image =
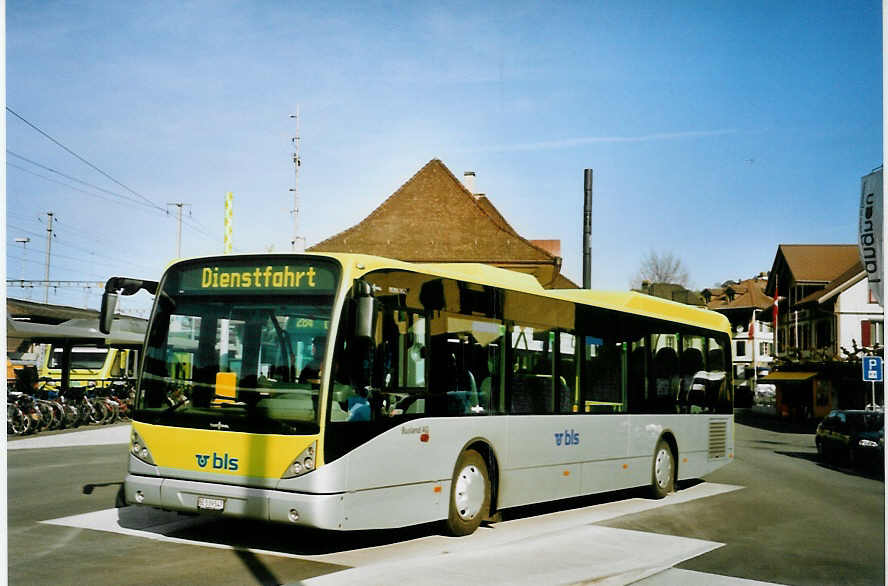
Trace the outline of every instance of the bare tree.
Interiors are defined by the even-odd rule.
[[[652,250],[642,257],[640,267],[636,275],[632,278],[631,286],[636,289],[640,288],[643,282],[654,283],[664,283],[677,284],[687,287],[688,281],[688,272],[681,260],[670,251],[659,253]]]

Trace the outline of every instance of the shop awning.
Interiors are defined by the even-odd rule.
[[[803,382],[809,380],[818,376],[819,372],[778,371],[780,372],[773,372],[763,377],[759,377],[758,382]]]

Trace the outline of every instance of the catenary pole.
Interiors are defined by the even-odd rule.
[[[295,252],[304,252],[304,242],[300,244],[299,227],[299,205],[298,182],[299,168],[301,165],[301,161],[299,153],[299,143],[300,139],[299,132],[299,108],[297,105],[295,114],[290,115],[290,118],[295,119],[296,129],[295,135],[291,138],[293,149],[292,159],[294,167],[294,181],[293,188],[289,190],[293,193],[294,208],[291,212],[293,216],[293,237],[291,241],[291,250]]]
[[[177,217],[178,224],[177,229],[176,258],[181,258],[181,243],[182,235],[183,207],[192,205],[190,203],[178,202],[169,202],[166,206],[175,206],[178,208]]]
[[[46,282],[44,298],[44,303],[48,303],[50,273],[51,251],[51,245],[53,233],[53,228],[54,214],[50,210],[47,214],[48,218],[47,227],[47,244],[46,251],[45,274],[45,280]]]

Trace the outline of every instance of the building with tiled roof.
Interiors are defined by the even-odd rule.
[[[820,245],[793,245],[781,244],[778,249],[769,277],[765,293],[771,297],[775,296],[775,290],[779,290],[781,297],[785,297],[791,305],[812,293],[823,288],[834,279],[859,261],[859,254],[856,244]]]
[[[791,349],[804,358],[814,352],[839,357],[842,347],[850,349],[855,343],[859,346],[869,346],[875,343],[884,344],[882,332],[882,309],[869,298],[865,276],[856,245],[779,245],[765,292],[771,296],[780,295],[777,341],[779,355]]]
[[[763,292],[767,282],[766,273],[762,273],[751,279],[725,282],[721,287],[704,289],[701,293],[705,300],[707,309],[721,313],[729,319],[734,333],[732,343],[732,359],[735,369],[735,383],[751,388],[757,372],[762,371],[769,366],[773,360],[773,347],[774,337],[772,323],[772,311],[774,300]]]
[[[785,363],[780,372],[769,377],[778,385],[777,400],[779,409],[820,417],[832,408],[860,408],[872,400],[870,384],[862,384],[858,360],[866,353],[880,352],[884,344],[884,311],[869,294],[867,278],[856,245],[784,245],[779,245],[765,291],[770,296],[779,295],[779,310],[775,353]],[[877,402],[882,400],[882,384],[878,383]]]
[[[560,241],[531,241],[519,235],[485,195],[473,193],[438,159],[432,159],[384,201],[368,216],[357,224],[307,249],[313,252],[346,252],[372,254],[416,263],[451,262],[481,263],[532,274],[545,288],[578,288],[575,284],[561,274]]]

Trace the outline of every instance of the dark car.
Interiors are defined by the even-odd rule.
[[[829,413],[818,426],[815,439],[818,454],[821,460],[845,463],[851,465],[881,465],[884,461],[884,414],[880,411],[846,410],[834,410]]]

